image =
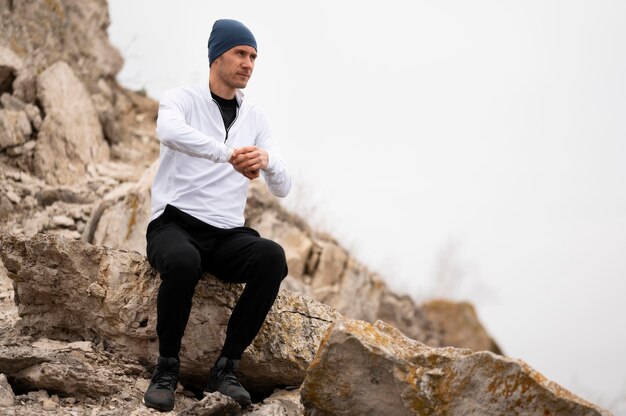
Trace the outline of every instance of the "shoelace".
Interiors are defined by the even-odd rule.
[[[177,378],[175,373],[167,371],[159,371],[153,376],[152,381],[156,385],[156,389],[167,389],[171,390],[175,389],[177,382]]]
[[[223,370],[218,373],[218,377],[223,379],[226,382],[231,385],[239,387],[242,387],[234,373],[230,371],[225,371]]]

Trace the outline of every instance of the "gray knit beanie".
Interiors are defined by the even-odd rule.
[[[254,36],[250,30],[240,22],[230,19],[220,19],[215,21],[208,41],[208,51],[209,65],[217,58],[225,52],[234,47],[240,45],[247,45],[252,46],[256,51],[257,45]]]

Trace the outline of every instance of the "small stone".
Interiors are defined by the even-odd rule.
[[[50,398],[48,398],[43,401],[42,406],[44,410],[55,410],[58,405],[55,401]]]
[[[23,146],[17,145],[19,146],[8,147],[6,150],[6,154],[12,157],[15,157],[23,154],[24,153],[24,149]]]
[[[120,399],[124,401],[132,401],[133,399],[133,398],[127,391],[123,391],[120,395]]]
[[[142,378],[138,378],[135,383],[135,388],[138,390],[142,392],[145,392],[149,386],[150,380]]]
[[[106,290],[101,286],[97,283],[93,283],[88,287],[88,291],[89,295],[99,298],[104,298],[106,295]]]
[[[13,191],[10,191],[6,193],[7,198],[12,202],[15,204],[19,204],[21,202],[21,198]]]
[[[3,195],[1,196],[0,197],[0,216],[6,215],[13,212],[13,205],[9,199],[9,198],[4,195]]]
[[[71,218],[65,215],[57,215],[52,217],[52,221],[54,225],[61,227],[68,228],[75,226],[75,221]]]
[[[32,391],[27,393],[28,398],[32,400],[32,401],[36,401],[42,403],[43,403],[44,400],[49,398],[47,391],[43,390],[38,390],[36,391]]]
[[[63,399],[64,403],[68,405],[74,405],[77,401],[77,399],[73,397],[67,397]]]

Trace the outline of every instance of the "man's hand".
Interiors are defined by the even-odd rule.
[[[253,146],[246,146],[235,149],[229,162],[233,165],[234,169],[249,179],[255,179],[259,177],[259,170],[267,168],[269,161],[269,155],[264,149]]]

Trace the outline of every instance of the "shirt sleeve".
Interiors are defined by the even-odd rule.
[[[269,158],[269,162],[267,168],[261,171],[263,177],[271,193],[278,197],[284,197],[288,195],[291,187],[291,178],[278,146],[272,138],[271,130],[269,122],[264,113],[259,112],[259,133],[256,142],[256,146],[267,151]]]
[[[189,125],[186,120],[189,104],[189,99],[185,97],[181,90],[175,89],[165,92],[160,101],[157,120],[156,132],[160,141],[164,146],[191,156],[203,158],[218,162],[224,163],[229,161],[232,154],[233,150],[216,138],[207,135]]]

